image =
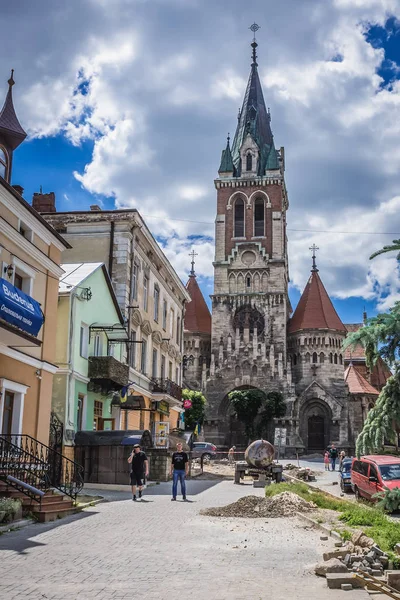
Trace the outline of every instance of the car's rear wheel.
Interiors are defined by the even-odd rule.
[[[207,453],[204,453],[202,456],[203,462],[208,462],[210,461],[212,457],[211,458],[211,454]]]

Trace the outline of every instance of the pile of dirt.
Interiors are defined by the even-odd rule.
[[[283,492],[270,498],[262,498],[255,496],[248,496],[241,498],[236,502],[223,507],[216,507],[203,510],[201,514],[209,516],[222,517],[266,518],[285,517],[295,516],[297,512],[310,512],[316,509],[316,505],[306,501],[297,495],[291,492]]]

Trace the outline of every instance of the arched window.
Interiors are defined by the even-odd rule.
[[[341,353],[339,356],[339,364],[342,365],[343,363],[343,358]]]
[[[319,356],[319,361],[322,365],[324,362],[325,356],[323,352],[321,352]]]
[[[7,156],[3,148],[1,146],[0,148],[0,176],[4,178],[5,179],[7,179],[7,162],[8,164]]]
[[[248,275],[246,278],[246,288],[249,289],[251,288],[251,277]]]
[[[305,355],[305,362],[308,363],[310,362],[310,354],[307,352]]]
[[[295,367],[297,364],[297,356],[295,353],[293,356],[293,363]]]
[[[329,355],[329,362],[332,363],[333,363],[333,355],[331,352]]]
[[[314,352],[312,356],[312,361],[313,363],[317,363],[318,361],[318,357],[316,352]]]
[[[335,352],[334,357],[334,364],[338,364],[338,356]]]
[[[246,156],[246,170],[248,171],[252,171],[252,167],[253,159],[252,154],[249,152]]]
[[[260,237],[265,235],[265,227],[264,222],[265,224],[264,213],[264,202],[262,198],[257,198],[254,203],[254,237]]]
[[[243,198],[238,198],[235,203],[234,216],[235,223],[234,224],[234,237],[244,237],[244,211],[245,207]]]

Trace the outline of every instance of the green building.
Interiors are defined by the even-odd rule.
[[[58,365],[58,370],[54,377],[52,401],[52,409],[58,424],[62,423],[64,453],[68,454],[68,447],[71,447],[70,453],[73,458],[73,444],[75,433],[80,430],[92,430],[119,429],[119,409],[112,409],[111,404],[112,396],[129,383],[129,366],[124,362],[128,338],[123,316],[118,305],[106,267],[101,263],[61,264],[65,274],[60,280],[59,291],[57,329],[56,354],[54,361]]]

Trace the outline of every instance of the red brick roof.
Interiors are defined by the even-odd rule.
[[[289,324],[289,333],[293,333],[305,329],[328,329],[346,332],[346,329],[339,317],[324,287],[317,270],[313,270],[294,313]]]
[[[192,300],[187,304],[184,321],[184,329],[196,333],[204,333],[211,334],[211,316],[203,295],[198,285],[195,275],[190,275],[187,283],[186,288],[190,295]]]
[[[348,385],[350,394],[356,394],[370,395],[379,396],[379,391],[370,384],[351,363],[346,370],[344,375],[345,381]]]
[[[354,366],[361,375],[367,375],[368,371],[365,362],[366,361],[365,354],[365,350],[362,344],[357,344],[354,348],[350,347],[347,347],[344,354],[345,362],[354,361]],[[379,357],[371,372],[371,383],[376,389],[381,390],[387,382],[387,380],[392,374],[386,363]],[[356,323],[354,324],[345,324],[346,330],[349,332],[354,332],[363,326],[363,323]]]

